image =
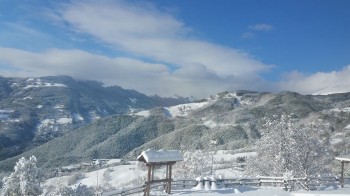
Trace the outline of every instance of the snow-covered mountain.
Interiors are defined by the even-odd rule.
[[[129,90],[116,86],[105,87],[102,83],[94,81],[77,81],[67,76],[44,77],[38,78],[6,78],[0,76],[0,160],[10,157],[67,133],[71,130],[84,126],[106,116],[113,115],[118,115],[148,109],[159,106],[169,106],[187,102],[184,98],[163,98],[156,96],[150,97],[133,90]]]
[[[75,163],[96,158],[128,158],[132,159],[142,151],[149,148],[158,149],[207,149],[211,148],[232,150],[244,148],[250,148],[254,141],[260,138],[262,126],[270,119],[277,115],[292,113],[300,119],[302,123],[318,127],[325,140],[334,147],[336,153],[342,153],[350,151],[345,141],[350,139],[350,109],[350,93],[323,96],[317,95],[301,95],[293,92],[271,93],[262,93],[246,91],[239,91],[235,92],[223,92],[200,101],[186,104],[181,103],[175,106],[156,107],[140,112],[135,112],[124,115],[116,115],[101,118],[86,126],[73,130],[61,137],[52,140],[36,148],[25,152],[21,156],[36,155],[40,166],[53,167]],[[6,160],[0,162],[2,169],[11,169],[19,156]],[[12,110],[4,110],[2,116],[6,116]],[[59,119],[61,123],[69,121],[68,119]],[[50,124],[48,120],[42,123],[43,125]]]

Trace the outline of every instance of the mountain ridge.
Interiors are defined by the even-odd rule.
[[[49,76],[45,77],[31,77],[25,78],[7,77],[0,77],[0,160],[13,156],[41,144],[63,135],[72,130],[93,122],[98,119],[111,115],[119,115],[127,113],[151,108],[159,106],[169,106],[187,102],[186,98],[164,98],[157,96],[150,97],[133,90],[124,89],[118,86],[113,86],[105,87],[102,82],[92,81],[79,81],[67,76]]]
[[[1,169],[7,169],[13,167],[13,163],[21,156],[27,156],[34,155],[38,157],[38,162],[41,166],[49,168],[62,166],[68,164],[78,163],[96,158],[119,158],[134,159],[141,151],[149,148],[158,149],[179,149],[184,150],[207,149],[226,149],[235,150],[244,149],[249,150],[261,136],[261,130],[267,121],[283,114],[293,114],[300,119],[303,124],[316,127],[320,134],[336,154],[342,154],[350,151],[350,146],[346,145],[350,139],[350,93],[327,95],[303,95],[292,92],[271,93],[263,92],[239,91],[237,92],[223,92],[206,99],[207,103],[190,111],[186,111],[186,115],[170,115],[166,107],[156,107],[149,110],[147,116],[138,115],[138,112],[122,115],[115,115],[102,118],[86,126],[76,129],[61,137],[52,140],[43,145],[28,151],[18,156],[0,162]],[[172,106],[181,112],[182,107]]]

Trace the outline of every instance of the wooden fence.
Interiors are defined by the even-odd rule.
[[[263,186],[270,187],[282,187],[284,190],[289,191],[298,189],[313,190],[319,187],[335,185],[339,184],[340,179],[336,177],[321,177],[299,178],[292,178],[287,180],[282,177],[273,177],[263,176],[265,177],[251,178],[243,178],[221,179],[216,179],[216,181],[208,180],[202,180],[199,182],[195,180],[174,180],[172,183],[172,189],[183,189],[196,187],[199,183],[203,183],[203,186],[206,182],[210,185],[215,182],[218,187],[223,187],[227,188],[241,186],[250,186],[259,187]],[[105,196],[126,195],[130,195],[143,192],[145,188],[145,185],[135,187],[107,192],[106,192],[101,195]],[[153,184],[150,189],[164,189],[164,184]],[[350,177],[345,177],[345,184],[350,184]]]

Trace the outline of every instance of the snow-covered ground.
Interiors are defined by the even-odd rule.
[[[180,195],[203,196],[218,196],[227,195],[248,196],[350,196],[350,188],[338,188],[321,191],[301,191],[291,192],[285,191],[280,188],[276,187],[251,187],[239,186],[241,187],[223,189],[213,190],[198,190],[192,189],[172,190],[171,195]],[[151,191],[150,195],[168,195],[161,191]],[[143,195],[143,193],[140,193],[136,195]]]
[[[208,102],[202,102],[198,103],[194,103],[182,104],[170,107],[164,107],[165,112],[168,116],[169,117],[183,116],[187,116],[189,113],[202,107],[208,104]],[[138,115],[148,117],[150,114],[151,113],[147,110],[143,111],[141,111],[135,114]]]
[[[174,190],[172,195],[185,195],[183,194],[191,195],[196,196],[194,195],[199,195],[203,196],[207,195],[216,196],[214,195],[233,194],[239,196],[343,196],[350,195],[350,188],[338,189],[334,190],[318,191],[311,191],[305,192],[301,191],[293,192],[289,192],[282,190],[279,188],[265,187],[261,188],[243,187],[238,187],[236,188],[210,191],[180,190]]]
[[[120,163],[121,159],[114,159],[107,161],[108,167],[93,171],[81,173],[77,179],[78,172],[65,176],[57,177],[49,179],[43,184],[46,186],[57,186],[60,184],[72,187],[76,187],[77,185],[82,184],[89,186],[104,186],[113,187],[117,189],[135,187],[143,184],[146,178],[147,172],[145,168],[140,166],[137,161],[132,161],[127,165],[116,165],[116,163]],[[172,195],[201,195],[206,196],[213,195],[213,196],[226,194],[228,195],[257,196],[319,196],[350,195],[350,185],[346,185],[346,188],[341,188],[335,185],[335,186],[328,187],[318,191],[303,191],[289,192],[285,191],[280,187],[253,187],[239,186],[232,188],[218,188],[214,190],[198,190],[189,188],[180,190],[175,188],[172,191]],[[220,150],[213,154],[213,157],[216,163],[225,162],[230,162],[234,163],[237,158],[244,157],[255,156],[256,152],[250,152],[231,154],[230,151]],[[223,176],[226,178],[233,178],[242,177],[243,175],[242,171],[232,168],[222,168],[220,169],[216,169],[213,174],[216,176]],[[155,173],[155,178],[164,178],[165,173],[164,169],[157,169]],[[152,190],[151,195],[166,195],[163,191]],[[140,193],[136,195],[143,195]]]
[[[97,186],[102,184],[107,183],[115,187],[121,187],[125,186],[135,179],[145,177],[147,172],[138,167],[136,161],[132,161],[130,165],[123,165],[113,166],[89,172],[83,172],[81,176],[74,182],[71,181],[78,172],[69,174],[71,175],[57,177],[48,179],[44,184],[46,186],[56,186],[60,184],[73,187],[82,184],[89,186]],[[113,159],[107,162],[111,165],[120,161],[120,159]]]
[[[172,191],[172,195],[189,195],[194,196],[198,195],[203,196],[215,196],[224,195],[228,195],[255,196],[291,196],[291,193],[289,192],[284,191],[279,188],[263,188],[245,187],[240,187],[232,188],[228,189],[208,190],[195,190],[191,189],[185,190],[174,190]],[[158,193],[158,195],[164,195],[165,194]],[[157,195],[155,191],[155,195]]]
[[[166,107],[163,109],[167,110],[170,116],[170,117],[181,116],[186,116],[191,112],[200,108],[208,104],[208,102],[201,102],[199,103],[195,103],[183,104],[171,107]]]

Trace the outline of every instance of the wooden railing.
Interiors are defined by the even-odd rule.
[[[183,189],[196,187],[199,183],[203,183],[203,186],[207,182],[210,184],[215,183],[219,186],[227,188],[231,187],[244,186],[253,186],[258,187],[262,186],[275,187],[281,187],[287,191],[297,189],[313,190],[319,187],[324,186],[328,186],[332,185],[339,184],[339,178],[333,177],[320,177],[298,178],[292,178],[287,180],[282,177],[276,177],[262,176],[264,177],[250,178],[247,177],[243,178],[221,179],[216,179],[216,181],[208,180],[202,180],[199,182],[195,180],[186,180],[188,179],[180,180],[176,180],[172,181],[172,189]],[[126,195],[130,195],[144,192],[145,185],[141,185],[136,187],[118,190],[103,193],[102,196]],[[164,184],[155,184],[151,185],[152,189],[156,188],[160,189],[164,187]],[[350,184],[350,177],[345,177],[345,184]]]

